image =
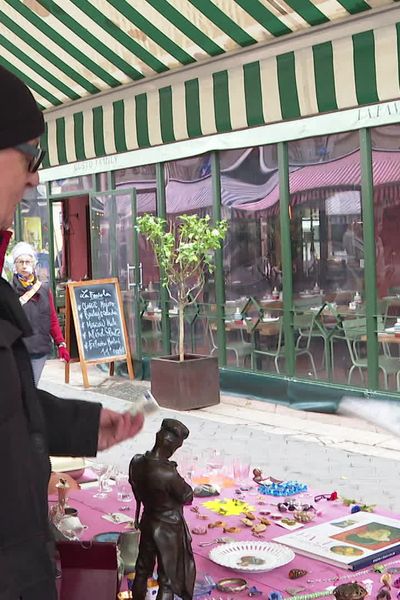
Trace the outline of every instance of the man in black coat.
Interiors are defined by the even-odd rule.
[[[50,472],[49,454],[63,456],[94,456],[96,452],[137,434],[143,424],[143,417],[140,413],[133,417],[128,413],[119,414],[102,408],[100,404],[60,399],[35,388],[30,361],[22,338],[31,334],[31,329],[15,293],[4,279],[0,278],[0,462],[0,600],[53,600],[57,599],[48,524],[47,489]],[[38,145],[39,137],[44,131],[43,117],[27,87],[11,73],[0,66],[0,274],[3,266],[4,256],[10,236],[8,229],[12,224],[15,209],[26,187],[36,187],[38,180],[37,170],[44,155]]]

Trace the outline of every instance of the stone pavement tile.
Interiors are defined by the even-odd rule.
[[[217,406],[185,413],[175,413],[179,415],[189,415],[197,419],[234,426],[239,425],[247,430],[252,429],[261,433],[297,437],[300,441],[315,444],[340,447],[345,450],[361,454],[369,454],[391,458],[400,457],[400,443],[388,434],[357,419],[335,415],[330,415],[293,410],[292,408],[233,395],[222,394],[221,403]],[[89,391],[83,389],[79,364],[73,364],[72,369],[71,385],[62,387],[59,394],[74,397],[81,392],[85,398],[97,390],[103,394],[97,400],[104,403],[104,394],[117,395],[119,389],[138,390],[135,397],[142,392],[143,387],[149,387],[149,382],[137,380],[130,382],[125,378],[117,377],[109,378],[107,374],[94,367],[89,367],[89,375],[92,386]],[[59,360],[47,361],[42,381],[62,384],[64,380],[64,366]],[[125,392],[120,397],[130,397]],[[111,402],[116,406],[114,398]],[[365,428],[360,428],[363,423]]]
[[[318,413],[310,411],[303,411],[283,405],[275,404],[271,402],[265,402],[245,397],[223,394],[221,394],[221,401],[225,404],[230,404],[239,406],[243,406],[246,408],[258,410],[264,412],[272,412],[295,417],[296,418],[324,423],[348,426],[355,428],[380,432],[381,429],[361,419],[336,414]]]
[[[385,448],[395,450],[400,452],[400,440],[393,437],[388,437],[384,440],[376,444],[381,448]]]

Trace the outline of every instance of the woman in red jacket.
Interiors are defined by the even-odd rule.
[[[20,242],[14,246],[12,254],[14,265],[14,275],[12,284],[19,297],[20,302],[33,330],[33,335],[24,339],[31,361],[35,382],[37,386],[47,358],[51,350],[52,339],[58,348],[58,357],[68,363],[70,358],[58,320],[53,297],[48,285],[42,282],[37,278],[35,270],[36,264],[36,257],[35,252],[31,245],[25,242]]]

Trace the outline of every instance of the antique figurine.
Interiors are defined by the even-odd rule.
[[[142,454],[135,455],[131,461],[129,469],[129,478],[136,501],[135,525],[141,532],[138,556],[135,569],[136,573],[132,588],[134,600],[145,600],[147,588],[147,579],[151,577],[156,563],[157,567],[159,589],[156,600],[173,600],[174,594],[185,600],[192,600],[196,574],[194,558],[191,546],[191,537],[183,515],[183,506],[193,503],[193,490],[178,473],[177,464],[169,459],[189,435],[187,427],[179,421],[172,419],[164,419],[156,436],[155,444],[152,450]],[[141,505],[143,510],[140,520]]]

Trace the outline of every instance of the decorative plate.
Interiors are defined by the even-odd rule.
[[[209,554],[209,558],[217,564],[241,572],[266,572],[291,562],[295,557],[294,551],[280,544],[255,540],[253,541],[241,541],[229,543],[213,548]]]
[[[121,532],[103,532],[92,537],[93,541],[102,542],[117,543],[121,534]]]

